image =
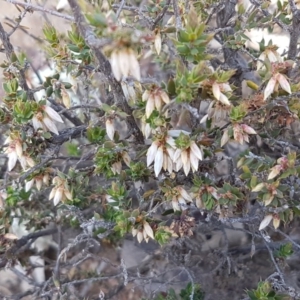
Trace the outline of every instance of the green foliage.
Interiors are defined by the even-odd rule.
[[[293,247],[291,243],[287,243],[287,244],[280,245],[280,247],[279,249],[275,251],[275,256],[279,258],[284,259],[292,255],[294,251],[293,252]]]
[[[247,295],[249,296],[251,300],[286,300],[288,299],[287,296],[282,295],[275,292],[272,288],[270,283],[266,281],[262,282],[259,282],[256,290],[247,291]]]

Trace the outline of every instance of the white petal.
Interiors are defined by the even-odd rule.
[[[190,155],[190,159],[191,165],[193,169],[193,172],[196,172],[198,169],[198,164],[199,160],[198,159],[191,150]]]
[[[208,119],[208,114],[206,114],[200,121],[201,124],[206,122]]]
[[[191,197],[187,192],[186,190],[181,187],[178,187],[178,189],[182,197],[186,200],[190,202],[192,202],[192,198]]]
[[[265,216],[265,217],[260,224],[259,229],[260,230],[262,230],[267,227],[273,218],[273,217],[272,215],[269,215]]]
[[[144,134],[146,139],[148,139],[151,134],[152,130],[150,124],[148,123],[146,123],[144,130]]]
[[[52,189],[49,195],[49,200],[50,200],[55,196],[57,188],[55,187],[53,188]]]
[[[154,239],[153,231],[151,227],[148,222],[145,221],[143,225],[144,229],[144,230],[150,238]]]
[[[57,189],[55,193],[54,200],[53,198],[54,206],[55,206],[61,201],[63,194],[63,187],[62,189],[61,187]]]
[[[106,130],[107,136],[108,136],[110,140],[114,140],[114,138],[115,130],[114,125],[111,119],[107,119],[106,122]]]
[[[186,176],[188,176],[189,173],[191,168],[190,159],[189,161],[188,159],[186,164],[183,164],[183,169]]]
[[[17,153],[14,151],[8,154],[8,171],[10,171],[15,167],[18,157],[17,158]]]
[[[183,150],[181,153],[181,158],[183,165],[187,164],[187,163],[189,160],[189,156],[187,150]],[[175,158],[175,155],[174,156]]]
[[[17,141],[15,145],[16,152],[19,158],[20,157],[21,157],[23,153],[22,145],[20,141]]]
[[[221,147],[222,147],[228,142],[230,138],[229,137],[228,131],[229,130],[225,129],[223,135],[221,139]]]
[[[265,100],[273,93],[275,86],[276,82],[275,78],[271,77],[271,78],[268,83],[264,91],[264,100]]]
[[[145,90],[145,91],[142,96],[142,100],[143,102],[147,101],[150,95],[150,91],[149,90]]]
[[[128,54],[127,50],[123,50],[119,52],[118,59],[119,67],[123,76],[126,77],[128,77],[130,69],[129,53]]]
[[[25,189],[26,192],[28,192],[32,187],[34,183],[34,179],[31,180],[26,182]]]
[[[181,151],[181,149],[177,149],[173,155],[173,158],[172,158],[175,163],[177,162],[177,161],[181,156],[182,149]]]
[[[288,93],[291,94],[291,90],[290,85],[285,76],[281,74],[279,74],[278,73],[277,80],[282,88],[284,90]]]
[[[165,91],[161,91],[160,95],[161,97],[161,98],[165,104],[166,104],[170,103],[170,99],[168,95]]]
[[[120,70],[118,55],[117,51],[114,51],[111,55],[110,64],[111,62],[111,68],[114,76],[117,81],[120,81],[122,77],[121,68]]]
[[[155,95],[154,98],[155,106],[158,111],[160,111],[162,106],[162,101],[159,95]]]
[[[169,147],[166,149],[170,159],[173,161],[174,153],[175,155],[175,150],[172,148]]]
[[[72,194],[68,189],[64,189],[64,194],[65,196],[68,200],[72,200],[73,198]]]
[[[175,140],[171,137],[169,135],[166,139],[166,143],[173,148],[176,148]]]
[[[44,127],[42,123],[38,120],[36,116],[35,115],[32,119],[33,126],[36,131],[39,129],[44,129]]]
[[[149,148],[147,152],[147,167],[151,166],[150,165],[154,160],[157,152],[158,144],[155,142],[153,142],[151,146]]]
[[[231,106],[231,104],[228,99],[227,96],[222,93],[221,92],[219,99],[220,102],[228,106]]]
[[[38,191],[40,191],[42,186],[42,182],[43,183],[42,179],[36,179],[36,187]]]
[[[50,107],[45,105],[44,107],[43,105],[44,110],[51,119],[61,123],[65,123],[64,122],[58,113]]]
[[[153,96],[151,94],[147,101],[145,112],[146,113],[146,117],[149,118],[155,108],[155,100]]]
[[[140,244],[143,240],[143,234],[140,230],[137,235],[137,239]]]
[[[46,117],[43,118],[43,123],[44,123],[48,130],[58,135],[59,135],[58,129],[57,128],[53,121],[50,121],[52,120]]]
[[[163,164],[163,149],[161,145],[157,150],[155,157],[154,169],[156,177],[158,176],[162,168]]]
[[[142,80],[141,79],[140,71],[140,67],[137,59],[133,51],[131,49],[131,52],[129,56],[130,70],[130,74],[138,81]]]
[[[181,159],[179,159],[174,163],[176,163],[175,168],[177,173],[181,168],[182,168],[183,164]]]
[[[214,82],[212,86],[212,91],[214,96],[218,101],[220,98],[221,93],[220,88],[218,83]]]
[[[192,151],[194,155],[200,160],[204,159],[203,158],[203,157],[202,153],[200,149],[194,141],[192,141],[191,144],[190,149],[191,147],[191,153]]]

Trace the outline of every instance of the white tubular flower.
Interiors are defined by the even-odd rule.
[[[231,104],[226,95],[223,93],[221,92],[228,92],[232,91],[232,90],[229,84],[225,83],[220,83],[214,82],[212,86],[212,91],[215,98],[222,103],[228,106],[231,106]]]
[[[159,111],[161,111],[162,107],[170,102],[169,95],[168,97],[167,93],[160,88],[156,87],[155,87],[150,90],[146,90],[142,95],[142,99],[145,103],[147,100],[145,114],[146,112],[146,117],[149,118],[152,113],[155,109]]]
[[[119,81],[124,77],[126,78],[130,75],[134,77],[137,81],[140,81],[140,67],[135,54],[133,50],[130,48],[124,48],[120,50],[118,49],[117,49],[112,52],[110,61],[111,63],[112,71],[117,81]]]
[[[53,199],[54,205],[56,206],[59,202],[67,200],[72,200],[73,197],[71,192],[69,189],[67,182],[67,180],[59,177],[60,176],[57,176],[53,178],[53,184],[55,185],[51,191],[50,195],[49,196],[49,200]]]
[[[257,62],[257,70],[260,70],[264,66],[263,62],[267,57],[271,63],[282,62],[282,58],[278,52],[277,51],[276,47],[273,46],[272,48],[268,49],[268,48],[264,51],[263,51],[259,57],[258,61]]]
[[[109,139],[113,141],[114,140],[115,128],[113,122],[109,117],[106,121],[105,126],[106,124],[106,131],[107,135],[109,138]]]
[[[133,237],[137,236],[137,239],[140,244],[144,239],[148,244],[149,238],[154,239],[154,235],[153,230],[147,221],[143,221],[142,228],[136,229],[138,228],[134,228],[133,227],[132,232]]]
[[[175,211],[178,210],[183,210],[187,209],[187,202],[192,202],[192,198],[191,197],[183,187],[180,186],[174,187],[170,193],[171,195],[166,196],[169,197],[171,196],[172,206]]]
[[[264,91],[264,100],[265,100],[277,89],[278,85],[279,84],[283,90],[284,90],[288,93],[291,94],[291,89],[290,85],[288,81],[284,75],[279,73],[275,73],[270,79]]]
[[[54,122],[54,121],[62,123],[64,123],[62,119],[58,113],[50,107],[45,105],[41,106],[42,111],[37,112],[32,118],[33,126],[35,130],[41,129],[46,131],[50,131],[58,135],[58,130]]]

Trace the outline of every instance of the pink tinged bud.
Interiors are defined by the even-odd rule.
[[[286,91],[287,93],[291,94],[291,90],[290,85],[285,76],[281,74],[278,74],[277,76],[277,80],[279,83],[282,89]]]
[[[132,49],[130,49],[129,59],[130,69],[130,74],[138,81],[142,80],[141,79],[140,71],[140,67],[136,57]]]
[[[26,192],[28,192],[32,187],[34,183],[34,179],[31,180],[26,182],[25,189]]]
[[[248,134],[257,134],[255,130],[251,127],[245,124],[242,124],[240,125],[244,132],[246,132]]]
[[[191,151],[195,156],[196,157],[200,160],[204,159],[203,158],[203,156],[201,151],[197,145],[193,140],[191,143],[190,149],[191,147]]]
[[[18,156],[17,158],[17,154],[14,150],[12,153],[11,151],[8,155],[8,171],[11,171],[15,166],[17,162]]]
[[[268,83],[265,89],[264,94],[264,100],[265,100],[273,93],[276,83],[276,79],[273,77],[272,76]]]
[[[161,145],[157,150],[155,157],[154,168],[155,173],[156,177],[158,176],[162,168],[163,164],[163,149]]]
[[[151,166],[150,165],[154,160],[157,152],[158,146],[157,142],[153,142],[151,146],[149,148],[147,152],[147,167]]]
[[[229,140],[229,136],[228,131],[229,130],[225,129],[223,135],[221,139],[221,147],[223,147]]]
[[[267,227],[273,218],[273,216],[271,215],[267,215],[267,217],[266,215],[260,224],[259,229],[260,230],[262,230]]]
[[[153,231],[151,227],[148,222],[144,221],[143,228],[144,226],[144,231],[146,232],[147,236],[148,236],[152,239],[154,239]]]
[[[154,100],[156,109],[159,111],[161,110],[162,105],[162,101],[159,95],[154,95]]]
[[[161,91],[160,95],[161,97],[161,98],[165,104],[166,104],[170,103],[170,99],[168,95],[165,91]]]
[[[117,51],[113,51],[111,55],[111,57],[110,61],[113,74],[116,80],[119,81],[121,80],[122,76],[121,70],[119,64],[118,52]]]
[[[50,131],[58,135],[59,133],[56,126],[49,118],[45,117],[44,119],[43,117],[43,122],[49,131]]]
[[[115,140],[114,139],[115,130],[114,125],[111,119],[107,119],[106,122],[106,129],[107,135],[111,140]]]
[[[64,188],[60,187],[56,190],[53,201],[54,202],[54,206],[55,206],[62,200],[63,194],[63,189]]]
[[[41,180],[43,179],[36,179],[35,181],[37,190],[40,191],[42,186],[43,181]]]
[[[43,106],[44,111],[45,111],[50,118],[55,121],[62,123],[64,123],[64,122],[58,113],[50,107],[45,105],[46,106]]]
[[[214,82],[216,83],[213,83],[212,87],[212,91],[215,98],[218,100],[220,99],[221,91],[218,83]]]
[[[149,118],[155,108],[155,100],[153,95],[150,95],[147,101],[146,108],[146,117]]]

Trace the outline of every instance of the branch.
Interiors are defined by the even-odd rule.
[[[60,13],[40,6],[24,2],[17,1],[13,0],[3,0],[9,3],[17,5],[22,7],[27,10],[39,11],[45,13],[47,13],[51,15],[65,19],[65,20],[74,21],[74,18],[71,16]]]
[[[107,79],[110,86],[117,106],[121,107],[124,112],[128,115],[128,122],[132,129],[137,142],[144,144],[144,138],[132,115],[132,110],[129,106],[125,97],[122,90],[121,84],[115,80],[112,73],[110,63],[99,49],[98,44],[99,40],[95,36],[91,28],[87,24],[82,14],[79,6],[76,0],[68,0],[70,6],[73,12],[76,25],[80,33],[83,37],[88,45],[92,50],[99,64],[99,71],[103,73]]]
[[[289,2],[292,12],[293,16],[292,23],[292,29],[290,35],[290,42],[288,52],[288,59],[295,60],[295,59],[297,55],[297,51],[298,39],[300,35],[300,10],[298,10],[293,0],[289,0]]]

